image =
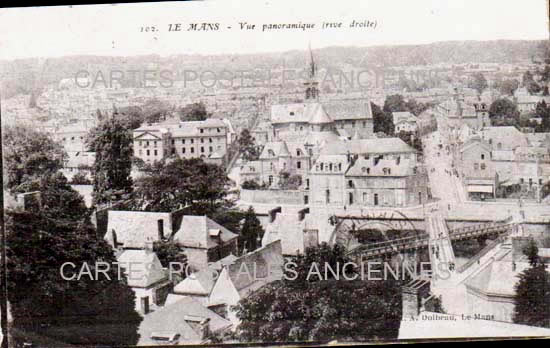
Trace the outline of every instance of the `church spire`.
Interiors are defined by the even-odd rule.
[[[307,93],[305,97],[306,101],[318,100],[319,94],[318,83],[316,80],[316,70],[317,70],[311,48],[311,44],[309,44],[310,61],[309,66],[309,77],[308,81],[304,83],[306,88],[305,92]]]
[[[309,44],[310,62],[310,70],[309,75],[310,79],[314,79],[316,74],[316,67],[313,55],[311,48],[311,43]]]

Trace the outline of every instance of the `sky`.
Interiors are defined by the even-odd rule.
[[[500,0],[341,0],[337,1],[315,0],[233,0],[215,1],[208,1],[94,5],[0,9],[0,59],[9,59],[36,57],[54,57],[70,55],[101,55],[118,56],[152,54],[167,56],[177,54],[243,54],[261,52],[276,52],[296,49],[319,48],[330,46],[364,46],[418,44],[455,40],[494,40],[503,39],[526,40],[540,40],[549,38],[548,12],[545,0],[504,1]],[[262,31],[263,23],[315,23],[314,30],[282,30]],[[189,23],[219,23],[220,30],[203,32],[187,31]],[[376,28],[348,28],[353,19],[358,22],[369,20],[376,23]],[[342,28],[319,29],[323,22],[342,23]],[[254,30],[239,30],[239,21],[257,25]],[[167,31],[169,24],[181,23],[183,30],[178,32]],[[141,32],[141,27],[156,27],[156,32]]]

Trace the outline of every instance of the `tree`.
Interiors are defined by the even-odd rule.
[[[280,189],[287,190],[297,190],[302,184],[302,176],[297,174],[295,175],[291,175],[287,172],[281,172],[280,174],[279,187]]]
[[[529,260],[531,267],[524,271],[519,276],[519,281],[515,287],[515,295],[514,300],[515,304],[513,321],[516,323],[534,326],[550,327],[550,274],[547,272],[545,263],[540,262],[538,255],[538,248],[532,239],[523,250]]]
[[[394,94],[396,95],[389,95],[385,100],[383,108],[383,111],[390,114],[394,112],[400,112],[409,111],[408,105],[403,96],[399,94]]]
[[[182,159],[178,158],[168,163],[160,162],[153,166],[150,171],[136,181],[135,190],[132,200],[132,207],[137,210],[156,211],[172,211],[183,207],[188,215],[209,215],[227,204],[226,199],[228,192],[229,180],[223,168],[217,165],[206,163],[201,159],[196,158],[190,159]]]
[[[6,268],[9,273],[7,287],[13,321],[13,336],[16,342],[29,342],[27,332],[71,344],[96,345],[135,345],[138,339],[137,331],[141,318],[135,310],[135,295],[127,285],[125,276],[120,275],[115,265],[116,259],[112,249],[104,240],[97,238],[82,197],[70,188],[65,177],[59,173],[52,175],[48,174],[34,182],[24,184],[41,190],[42,207],[29,211],[8,211],[6,225]],[[96,273],[98,261],[103,262],[105,273]],[[60,269],[67,262],[74,264],[63,267],[63,275],[72,279],[64,279]],[[79,277],[79,270],[90,270]]]
[[[171,240],[165,241],[155,241],[153,244],[153,250],[156,254],[160,261],[163,267],[168,268],[170,265],[170,263],[176,263],[183,266],[180,268],[174,267],[174,269],[180,269],[185,270],[185,265],[187,265],[187,258],[184,252],[184,248],[179,242]]]
[[[21,126],[8,126],[5,130],[3,136],[4,168],[4,176],[7,189],[13,192],[18,191],[18,186],[28,181],[32,181],[40,176],[49,173],[54,173],[63,167],[63,162],[65,155],[63,147],[51,139],[47,134],[28,128]]]
[[[491,104],[489,110],[489,116],[494,126],[517,125],[519,124],[519,112],[516,104],[508,99],[502,98],[498,99]]]
[[[189,104],[179,109],[178,113],[182,121],[204,121],[212,115],[206,111],[206,107],[203,102]]]
[[[86,219],[90,213],[84,202],[83,198],[78,192],[71,188],[65,176],[59,172],[55,173],[47,173],[43,176],[32,181],[28,181],[20,186],[20,192],[40,191],[41,202],[44,210],[43,214],[51,218],[62,219],[68,219],[74,221],[81,219]]]
[[[93,198],[94,204],[101,204],[111,201],[113,194],[117,192],[132,192],[132,181],[131,174],[133,151],[133,141],[131,133],[118,118],[114,114],[112,118],[107,119],[91,131],[88,140],[88,145],[90,149],[96,153],[94,168],[93,181],[94,185],[93,192]]]
[[[516,91],[519,86],[519,82],[517,80],[513,79],[507,79],[503,81],[502,81],[500,85],[500,91],[501,93],[506,95],[513,96],[515,91]]]
[[[87,177],[85,173],[79,171],[79,172],[75,174],[72,178],[71,183],[73,185],[91,185],[92,183]]]
[[[371,102],[371,106],[373,115],[373,129],[375,133],[382,132],[388,135],[393,135],[394,131],[393,117],[391,113],[382,111],[379,106]]]
[[[530,94],[536,94],[540,92],[541,90],[541,86],[536,83],[532,74],[530,71],[526,71],[523,76],[522,78],[522,82],[523,86],[527,89]]]
[[[488,84],[486,79],[484,75],[480,72],[479,73],[475,73],[471,78],[468,83],[468,87],[471,88],[475,89],[478,93],[480,96],[487,87],[488,89]]]
[[[254,139],[251,135],[248,129],[243,129],[238,139],[238,144],[244,160],[249,161],[257,160],[260,154],[256,145]]]
[[[245,180],[241,185],[242,189],[249,190],[257,190],[262,188],[262,186],[257,182],[253,180]]]
[[[250,342],[327,341],[331,340],[348,341],[363,341],[375,339],[393,339],[397,337],[401,319],[401,297],[400,282],[392,279],[384,280],[361,280],[357,269],[346,266],[346,275],[351,278],[358,276],[355,280],[335,279],[329,271],[326,278],[322,269],[327,265],[341,273],[349,260],[345,255],[345,250],[339,246],[330,247],[326,243],[316,248],[308,248],[305,254],[295,259],[297,276],[289,275],[281,280],[266,285],[248,297],[241,300],[235,309],[240,322],[236,332],[241,341]],[[315,275],[307,279],[307,275],[315,262],[318,266],[323,277],[322,281]]]
[[[240,239],[239,243],[241,247],[241,250],[245,249],[249,252],[257,249],[261,244],[261,240],[265,232],[260,222],[256,216],[256,213],[251,205],[244,216],[244,222],[241,229],[240,234]]]

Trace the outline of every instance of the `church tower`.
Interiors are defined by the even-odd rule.
[[[305,100],[310,102],[314,101],[318,101],[319,95],[318,83],[316,80],[316,72],[317,68],[315,64],[313,55],[311,49],[311,45],[309,48],[310,57],[310,61],[308,75],[308,81],[304,83],[306,95],[305,96]]]

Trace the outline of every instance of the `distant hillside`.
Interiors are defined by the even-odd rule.
[[[109,70],[117,69],[125,71],[134,69],[141,70],[153,68],[183,71],[193,69],[220,71],[224,69],[235,70],[278,68],[298,69],[305,67],[308,55],[305,49],[301,51],[294,50],[285,52],[241,55],[181,55],[162,57],[155,55],[123,57],[85,56],[72,56],[57,58],[38,58],[9,61],[0,61],[0,93],[5,98],[21,93],[29,94],[31,90],[39,90],[48,83],[57,83],[61,78],[73,77],[77,71],[84,69],[94,72],[100,70],[108,74]],[[340,68],[347,67],[364,68],[376,66],[428,65],[442,63],[460,64],[465,63],[511,63],[530,62],[534,59],[542,60],[546,41],[450,41],[421,45],[361,47],[330,47],[314,50],[315,58],[320,68]]]

